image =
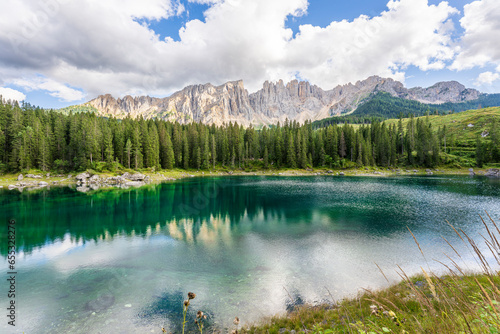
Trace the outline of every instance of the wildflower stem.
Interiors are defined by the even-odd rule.
[[[185,330],[186,318],[187,310],[187,306],[184,306],[183,311],[183,317],[182,330],[182,334],[184,334]]]

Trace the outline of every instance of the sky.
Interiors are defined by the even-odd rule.
[[[147,95],[165,97],[189,85],[210,83],[218,86],[228,81],[242,80],[250,94],[260,89],[265,81],[305,80],[326,90],[375,75],[401,81],[408,87],[428,87],[437,82],[455,80],[486,93],[500,93],[500,0],[349,0],[56,0],[2,0],[0,4],[0,94],[6,99],[22,100],[46,108],[57,108],[83,103],[103,94],[111,94],[115,97]]]

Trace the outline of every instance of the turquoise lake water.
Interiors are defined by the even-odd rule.
[[[443,266],[434,260],[450,263],[445,254],[457,259],[452,249],[442,240],[444,236],[463,255],[463,268],[476,269],[468,249],[449,226],[446,220],[472,237],[484,249],[480,239],[486,232],[479,215],[486,217],[485,210],[500,223],[500,181],[491,179],[448,176],[383,178],[321,176],[315,177],[231,177],[195,178],[134,189],[101,191],[91,194],[80,193],[68,186],[33,192],[0,190],[0,219],[6,224],[11,219],[16,220],[16,328],[9,327],[3,314],[0,333],[161,333],[161,326],[176,332],[181,321],[183,300],[188,291],[196,292],[188,318],[193,319],[196,311],[202,310],[209,315],[210,323],[219,328],[230,327],[236,315],[246,324],[286,311],[297,304],[331,302],[330,292],[336,300],[356,293],[364,288],[381,288],[388,284],[374,263],[379,265],[391,282],[399,281],[398,265],[409,274],[419,273],[420,267],[443,273]],[[2,296],[7,292],[7,227],[0,232],[0,273],[3,282],[0,286]],[[413,232],[426,256],[422,256],[408,229]],[[4,311],[9,300],[1,297],[0,306]]]

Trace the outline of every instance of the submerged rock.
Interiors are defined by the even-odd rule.
[[[78,186],[80,187],[76,187],[76,190],[79,192],[84,192],[84,193],[89,191],[91,189],[86,186]]]
[[[115,297],[112,295],[107,294],[109,295],[103,295],[94,300],[88,301],[85,305],[85,309],[89,311],[98,312],[104,311],[114,305],[115,301]]]
[[[126,182],[124,185],[124,186],[129,187],[139,187],[145,185],[145,183],[141,181],[129,181],[131,182]]]

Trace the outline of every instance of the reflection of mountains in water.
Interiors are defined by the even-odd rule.
[[[411,225],[415,218],[413,198],[391,193],[393,186],[405,180],[390,183],[386,180],[346,179],[334,182],[312,178],[279,178],[226,178],[194,179],[136,189],[102,191],[91,194],[83,194],[66,187],[48,189],[34,193],[0,192],[1,220],[13,219],[17,221],[16,246],[29,253],[33,248],[63,239],[66,233],[76,240],[102,240],[117,235],[147,236],[151,231],[166,223],[168,228],[164,232],[179,240],[202,242],[214,242],[219,239],[228,240],[236,234],[248,232],[261,233],[263,237],[280,234],[299,237],[313,232],[318,229],[345,233],[361,231],[385,235],[405,231],[405,225]],[[464,183],[451,181],[451,184],[434,184],[435,189],[445,191],[458,187],[457,182],[464,188]],[[6,235],[2,234],[0,245],[1,254],[6,257],[7,249]],[[418,184],[418,180],[406,180],[412,187]],[[473,191],[478,185],[473,184],[466,187]],[[381,195],[380,187],[385,187],[385,192]]]

